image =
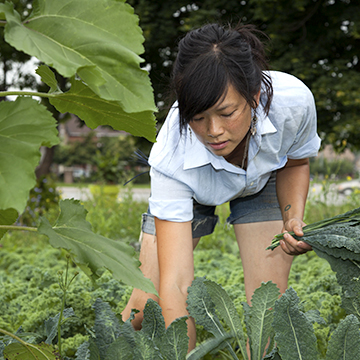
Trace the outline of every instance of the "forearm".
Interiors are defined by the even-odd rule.
[[[191,222],[179,223],[162,220],[155,218],[160,279],[159,286],[159,303],[161,307],[166,326],[169,326],[176,318],[189,315],[186,308],[187,290],[193,281],[194,275],[193,248]],[[188,321],[189,350],[195,346],[196,338],[194,321],[190,318]]]
[[[309,163],[309,159],[304,159],[300,160],[289,160],[285,167],[277,171],[276,187],[277,191],[277,195],[282,214],[284,225],[291,219],[298,219],[303,220],[304,212],[309,186],[309,175],[310,177]]]

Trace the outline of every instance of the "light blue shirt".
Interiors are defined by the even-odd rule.
[[[180,136],[178,110],[175,103],[170,111],[153,147],[149,158],[151,181],[151,195],[149,200],[150,214],[164,220],[179,222],[191,221],[193,217],[193,197],[199,204],[210,205],[219,205],[235,198],[248,196],[256,193],[264,187],[272,172],[285,166],[287,159],[301,159],[316,156],[320,146],[320,139],[317,133],[317,123],[315,103],[311,91],[298,79],[291,75],[279,72],[270,71],[274,92],[270,110],[267,117],[264,112],[261,103],[266,94],[262,92],[260,104],[257,110],[257,133],[250,138],[248,157],[248,163],[246,171],[228,162],[221,156],[213,155],[196,137],[194,133],[191,137],[189,131],[184,131]]]

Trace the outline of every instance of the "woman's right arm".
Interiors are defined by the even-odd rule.
[[[159,293],[159,303],[162,309],[166,327],[168,327],[176,318],[189,315],[186,309],[187,290],[194,278],[193,243],[192,236],[191,221],[185,222],[176,222],[161,220],[155,217],[155,224],[156,228],[158,256],[160,276]],[[188,322],[189,350],[195,347],[196,340],[195,325],[193,319],[189,318]]]

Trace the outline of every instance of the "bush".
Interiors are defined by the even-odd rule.
[[[343,159],[329,160],[324,157],[320,156],[318,157],[310,159],[310,170],[311,174],[324,177],[327,175],[332,178],[335,177],[340,178],[344,178],[348,176],[352,176],[356,173],[355,166],[354,162],[347,159]]]
[[[36,226],[38,222],[40,216],[56,211],[60,197],[55,185],[54,177],[50,175],[46,175],[48,176],[43,176],[38,179],[36,185],[30,192],[29,200],[28,200],[26,208],[23,214],[18,218],[18,224],[30,226]]]

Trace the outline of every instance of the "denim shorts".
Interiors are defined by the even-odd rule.
[[[282,220],[282,216],[276,193],[276,172],[273,172],[264,188],[257,193],[250,196],[237,198],[230,201],[230,215],[226,221],[230,224],[241,224],[268,221]],[[212,233],[218,221],[218,217],[215,213],[216,206],[208,206],[199,204],[194,199],[193,210],[194,216],[192,222],[192,228],[193,238],[196,238],[208,235]],[[154,218],[149,212],[142,215],[142,232],[155,235],[155,225]]]

